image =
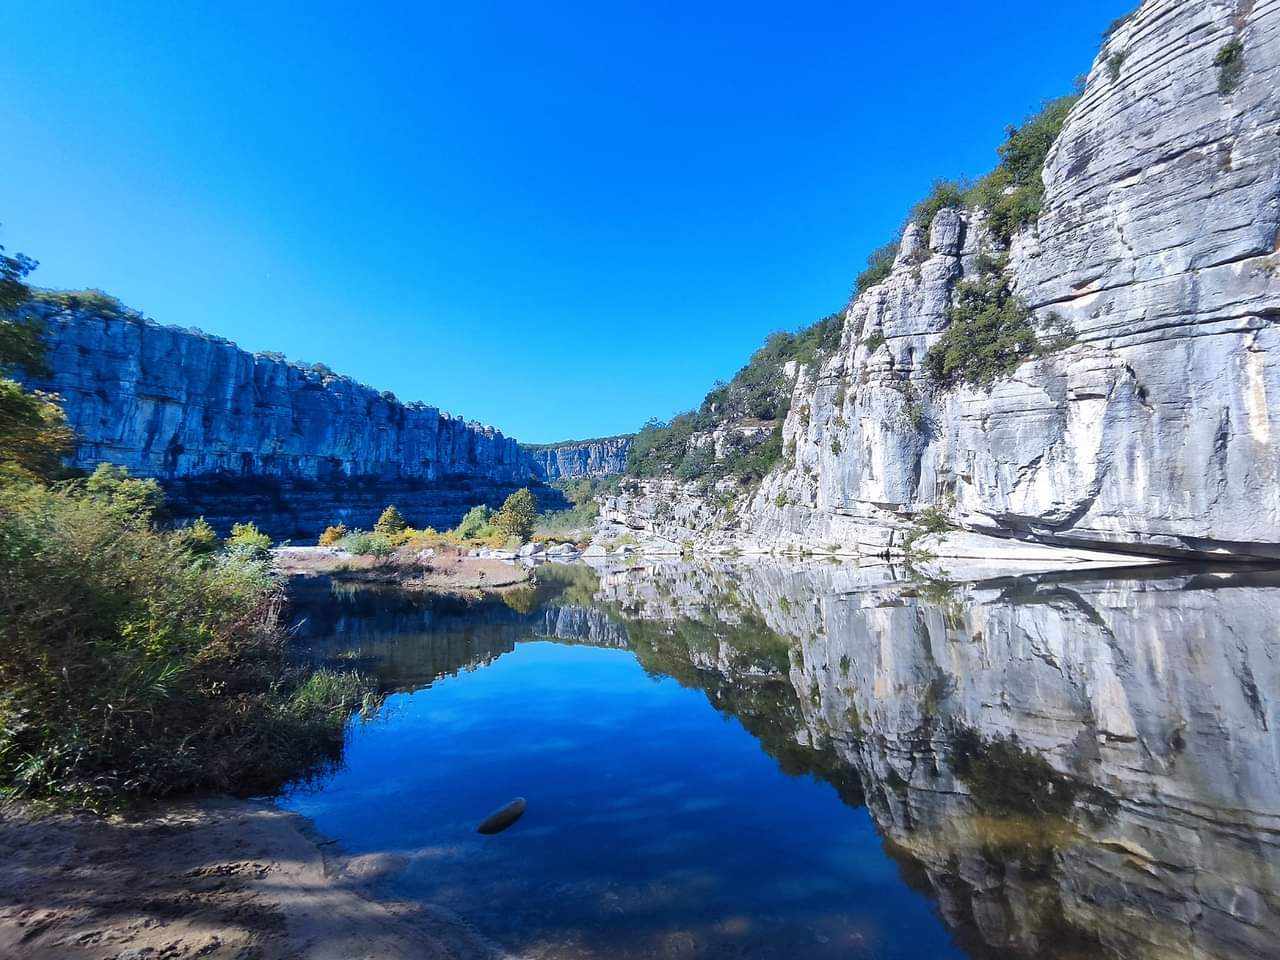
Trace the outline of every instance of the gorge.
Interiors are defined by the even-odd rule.
[[[419,526],[451,527],[475,504],[498,506],[513,489],[532,484],[544,507],[563,507],[565,499],[545,484],[561,479],[617,473],[625,464],[627,437],[526,448],[493,427],[466,421],[422,403],[405,403],[317,364],[302,366],[276,354],[250,354],[223,338],[157,324],[95,292],[84,294],[40,294],[24,311],[40,318],[46,331],[48,375],[27,378],[31,386],[57,394],[77,439],[70,466],[88,471],[101,461],[124,466],[137,476],[158,478],[166,487],[170,509],[179,520],[203,516],[220,530],[250,519],[277,538],[311,538],[331,522],[370,527],[384,507],[393,502]]]
[[[972,190],[921,205],[847,307],[827,322],[821,345],[772,369],[778,400],[769,410],[727,413],[708,398],[712,427],[688,437],[676,456],[638,473],[630,436],[526,448],[498,431],[362,386],[319,365],[304,367],[274,355],[251,355],[220,338],[158,326],[104,298],[49,294],[27,307],[47,320],[51,374],[31,384],[60,394],[79,439],[74,467],[109,460],[165,482],[178,516],[205,515],[219,527],[248,516],[278,536],[311,536],[328,522],[366,525],[392,500],[419,525],[449,526],[473,503],[497,504],[512,489],[533,482],[545,505],[564,505],[547,482],[637,472],[602,504],[606,530],[660,551],[813,552],[859,555],[902,554],[922,532],[935,533],[929,549],[941,556],[993,538],[1168,557],[1280,558],[1280,81],[1280,5],[1268,2],[1212,3],[1148,0],[1109,31],[1077,97],[1052,106],[1060,126],[1035,170],[1009,174],[1013,135],[998,174],[1027,182],[990,188],[984,202]],[[1020,327],[1006,331],[1008,366],[975,381],[939,378],[930,351],[979,349],[955,319],[963,297],[971,310],[1008,309]],[[749,479],[707,469],[760,451]],[[1013,220],[1001,204],[1009,198],[1032,205]],[[946,532],[965,533],[961,549]]]

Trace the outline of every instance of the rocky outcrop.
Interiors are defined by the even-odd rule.
[[[740,713],[724,691],[769,688],[775,695],[752,700],[740,719],[803,750],[811,771],[865,804],[906,874],[931,893],[960,944],[973,955],[1052,960],[1085,956],[1137,958],[1270,956],[1280,928],[1280,766],[1274,740],[1280,689],[1274,621],[1280,614],[1280,580],[1274,571],[1209,570],[1174,565],[1130,573],[1049,575],[956,583],[914,582],[887,565],[672,564],[619,571],[602,579],[603,596],[625,616],[642,663],[701,687],[719,708]]]
[[[891,276],[856,298],[845,314],[840,347],[799,376],[784,429],[785,461],[751,494],[660,482],[638,485],[606,504],[605,518],[670,542],[716,543],[743,550],[832,549],[877,554],[902,550],[922,511],[933,508],[964,529],[1001,536],[1176,556],[1280,557],[1280,6],[1271,1],[1148,0],[1110,34],[1044,168],[1045,208],[1037,226],[1014,237],[1006,272],[1042,329],[1063,324],[1076,332],[1074,346],[1027,361],[992,388],[937,389],[921,363],[946,328],[955,285],[976,272],[979,252],[996,247],[978,211],[943,210],[927,235],[909,226]],[[1235,41],[1242,45],[1243,69],[1237,84],[1224,83],[1214,57]]]
[[[625,470],[632,440],[630,435],[544,445],[524,445],[524,449],[532,461],[535,475],[545,482],[591,477],[599,477],[622,474]]]
[[[369,528],[385,505],[394,502],[412,523],[447,528],[475,503],[500,504],[504,495],[534,479],[534,465],[517,443],[494,428],[464,421],[425,404],[404,402],[319,366],[302,366],[277,355],[250,354],[225,339],[157,324],[129,311],[37,300],[25,309],[41,314],[47,326],[49,375],[30,384],[58,394],[78,441],[71,465],[88,470],[103,460],[125,466],[135,475],[159,478],[169,490],[171,508],[180,516],[204,515],[218,527],[251,518],[277,537],[312,536],[330,522]]]

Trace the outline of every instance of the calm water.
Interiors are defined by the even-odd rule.
[[[1267,957],[1280,929],[1280,753],[1274,733],[1280,687],[1280,573],[1171,568],[1153,573],[1009,578],[954,585],[915,582],[886,567],[669,564],[599,575],[583,567],[540,569],[540,585],[500,600],[414,599],[392,591],[311,589],[296,603],[303,649],[318,659],[354,658],[392,690],[384,718],[353,726],[342,767],[283,799],[352,853],[382,865],[396,893],[450,909],[507,949],[533,957]],[[508,832],[482,838],[475,823],[515,795],[528,797],[528,813]]]

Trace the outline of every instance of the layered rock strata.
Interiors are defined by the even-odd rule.
[[[1045,203],[1038,225],[1014,236],[1006,273],[1042,329],[1061,325],[1075,331],[1074,346],[1028,361],[990,388],[938,389],[921,363],[946,328],[955,285],[977,273],[979,253],[998,251],[979,211],[943,210],[927,233],[909,226],[890,277],[856,297],[845,313],[841,345],[821,363],[800,371],[784,430],[785,460],[753,493],[744,495],[730,483],[710,492],[669,480],[640,484],[606,504],[605,517],[658,540],[746,550],[829,550],[877,554],[902,550],[923,510],[933,508],[964,529],[1001,536],[1176,556],[1279,557],[1280,534],[1280,3],[1148,0],[1109,35],[1044,167]],[[1233,83],[1214,60],[1238,42],[1243,70]]]
[[[536,479],[533,463],[516,442],[494,428],[464,421],[425,404],[405,403],[318,365],[306,367],[269,354],[251,355],[226,339],[157,324],[129,311],[94,309],[37,301],[25,308],[42,316],[47,328],[49,376],[32,380],[31,385],[58,394],[78,441],[70,465],[87,470],[104,461],[126,466],[134,475],[159,478],[169,491],[170,506],[179,518],[203,515],[220,528],[251,518],[277,537],[312,537],[329,522],[369,527],[388,503],[394,503],[414,525],[448,527],[477,502],[498,506],[507,493]],[[546,490],[543,505],[560,505],[563,498]]]
[[[592,477],[600,477],[620,474],[625,471],[632,439],[629,435],[606,438],[541,445],[525,445],[524,449],[532,461],[536,476],[546,482]]]

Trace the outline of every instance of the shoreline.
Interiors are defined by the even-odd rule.
[[[16,806],[0,813],[0,857],[7,867],[0,879],[0,955],[40,960],[157,960],[163,957],[198,957],[216,960],[419,960],[501,960],[510,956],[447,910],[394,898],[381,884],[399,865],[395,855],[348,856],[303,816],[280,809],[273,800],[212,797],[163,803],[136,817],[103,817],[82,813],[41,814]]]

